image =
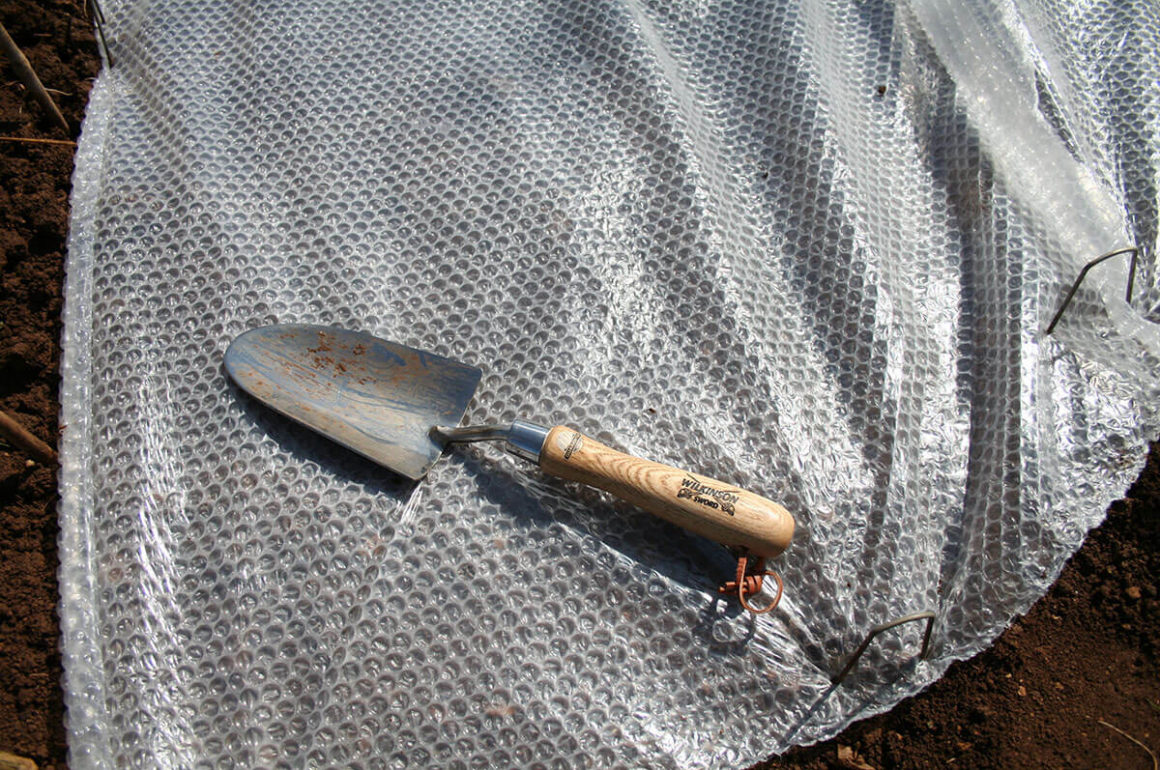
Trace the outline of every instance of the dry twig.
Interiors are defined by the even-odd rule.
[[[76,147],[76,142],[69,140],[18,137],[6,136],[0,136],[0,141],[23,143],[44,144]]]
[[[51,465],[55,463],[57,458],[56,451],[31,433],[5,411],[0,410],[0,435],[27,454],[33,459],[45,465]]]
[[[0,23],[0,47],[12,63],[13,68],[23,84],[31,91],[39,104],[50,115],[66,135],[71,135],[71,129],[57,106],[48,93],[29,63],[27,59],[17,46],[4,27]]]
[[[1098,723],[1118,733],[1138,746],[1148,753],[1152,761],[1154,770],[1160,770],[1160,761],[1152,749],[1142,742],[1123,730],[1103,720],[1097,720]]]
[[[37,764],[31,759],[6,752],[0,750],[0,770],[37,770]]]

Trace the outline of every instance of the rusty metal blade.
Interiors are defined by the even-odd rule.
[[[441,448],[428,434],[433,425],[456,426],[460,422],[480,380],[481,370],[457,361],[387,341],[366,334],[333,327],[298,325],[273,325],[254,329],[237,336],[225,354],[225,368],[232,379],[246,392],[281,413],[321,433],[332,440],[411,479],[421,478],[441,454]]]

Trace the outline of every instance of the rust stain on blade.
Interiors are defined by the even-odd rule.
[[[225,365],[230,376],[243,390],[272,408],[343,445],[412,479],[422,477],[438,457],[442,449],[429,438],[432,425],[458,425],[482,375],[479,369],[457,361],[364,334],[338,328],[298,325],[277,325],[250,330],[234,340],[226,354]]]

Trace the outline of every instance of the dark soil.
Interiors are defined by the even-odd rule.
[[[1152,748],[1160,742],[1160,603],[1156,591],[1160,566],[1160,445],[1153,446],[1146,470],[1066,568],[1056,586],[989,651],[953,667],[940,682],[886,714],[857,724],[834,740],[758,765],[763,768],[1058,768],[1062,767],[1153,768],[1149,753],[1112,726]],[[0,139],[0,406],[49,444],[56,444],[63,270],[73,148],[68,146],[28,144]],[[0,444],[0,651],[0,750],[32,758],[42,768],[64,768],[66,759],[57,604],[56,469],[31,462],[19,449]],[[98,62],[91,26],[80,0],[0,0],[0,20],[28,57],[76,131]],[[6,61],[0,77],[0,136],[64,139],[19,84]]]
[[[858,723],[827,744],[796,750],[759,768],[861,768],[856,762],[839,762],[839,749],[846,757],[851,749],[865,765],[875,768],[1154,768],[1149,753],[1101,721],[1131,735],[1155,751],[1160,735],[1160,673],[1156,655],[1160,644],[1160,606],[1156,582],[1160,571],[1160,443],[1154,443],[1141,478],[1108,511],[1106,521],[1092,533],[1049,592],[989,650],[968,661],[953,665],[944,677],[919,696],[906,701],[887,714]]]
[[[0,407],[48,444],[56,446],[63,270],[73,147],[22,143],[3,140],[0,148]],[[57,614],[56,469],[28,461],[24,455],[0,442],[0,612],[0,750],[33,758],[40,767],[65,767],[66,750]],[[74,129],[80,124],[91,81],[99,69],[91,28],[80,2],[0,2],[0,22],[20,47]],[[8,61],[0,54],[0,137],[67,139],[19,83]]]

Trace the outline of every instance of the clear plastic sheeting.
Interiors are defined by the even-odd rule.
[[[61,600],[71,767],[734,767],[825,737],[926,687],[953,661],[979,652],[1036,599],[1139,470],[1147,440],[1157,436],[1157,133],[1160,21],[1152,3],[766,2],[132,2],[103,0],[104,30],[116,62],[95,83],[78,158],[68,272],[62,421]],[[714,593],[735,563],[724,550],[589,489],[555,481],[490,447],[454,448],[418,483],[406,482],[261,408],[228,383],[221,355],[237,333],[271,322],[335,324],[468,361],[485,371],[468,420],[569,423],[616,447],[729,480],[786,504],[799,522],[794,545],[775,562],[787,591],[776,613],[754,618]],[[1132,243],[1142,248],[1132,303],[1125,302],[1126,256],[1095,268],[1051,337],[1043,332],[1084,262]],[[921,622],[881,634],[840,687],[829,683],[872,626],[927,609],[936,612],[930,654],[920,661]]]

